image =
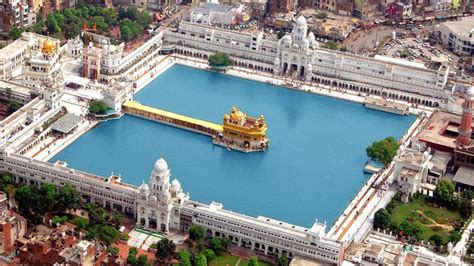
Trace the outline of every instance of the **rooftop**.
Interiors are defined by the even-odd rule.
[[[452,31],[459,35],[461,35],[469,39],[469,35],[472,30],[474,30],[474,16],[469,16],[471,17],[464,17],[457,21],[453,21],[445,22],[442,25],[446,26],[448,28]],[[471,41],[474,41],[474,37],[470,37]]]
[[[389,57],[387,56],[377,55],[373,58],[379,61],[405,66],[423,69],[426,69],[425,65],[422,63],[413,62],[406,60],[395,58]]]
[[[426,125],[416,137],[417,140],[424,142],[428,144],[428,146],[436,146],[436,150],[451,151],[456,147],[455,140],[457,136],[446,134],[448,126],[452,125],[459,124],[462,116],[456,114],[443,111],[435,111],[429,119]]]
[[[195,13],[208,14],[212,12],[229,12],[232,8],[232,6],[226,5],[217,4],[213,3],[205,3],[201,5],[195,8],[194,8],[192,12]]]
[[[464,166],[460,166],[455,175],[453,180],[454,182],[464,184],[470,186],[474,186],[474,168]]]
[[[63,133],[68,133],[73,129],[84,119],[80,117],[70,113],[66,113],[66,114],[54,123],[52,124],[51,129]]]

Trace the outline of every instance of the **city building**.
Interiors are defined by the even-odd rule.
[[[0,80],[10,80],[22,74],[22,70],[25,65],[26,58],[33,54],[41,51],[42,45],[48,38],[45,36],[40,35],[29,32],[24,32],[21,37],[10,44],[6,47],[0,50]]]
[[[395,163],[394,170],[395,180],[397,180],[398,188],[403,194],[402,200],[408,201],[409,197],[422,191],[422,184],[427,183],[428,169],[428,164],[431,158],[430,152],[427,150],[422,153],[419,149],[411,148],[405,148],[403,145],[398,152],[398,156],[394,159]],[[427,189],[427,191],[434,191],[433,186]]]
[[[293,1],[291,0],[269,0],[269,11],[270,13],[283,12],[291,12],[293,9]]]
[[[233,7],[228,5],[224,5],[212,3],[203,3],[197,7],[192,9],[190,15],[190,22],[198,24],[211,25],[215,24],[224,25],[231,25],[235,23],[235,17]],[[240,9],[244,8],[241,4]]]
[[[20,239],[24,236],[27,231],[27,223],[26,219],[19,215],[9,209],[7,196],[4,192],[0,192],[0,254],[10,254],[14,252],[16,240]]]
[[[396,2],[388,5],[388,9],[386,11],[391,17],[401,21],[408,19],[412,17],[413,7],[411,3],[410,4],[406,4],[401,2]]]
[[[44,234],[38,233],[29,239],[27,241],[23,246],[19,248],[19,253],[20,263],[23,265],[69,265],[73,266],[90,265],[101,265],[102,261],[107,257],[106,251],[92,242],[84,240],[79,240],[74,234],[74,232],[65,226],[60,226],[60,227]]]
[[[346,89],[432,106],[440,106],[451,94],[451,90],[447,86],[449,66],[443,64],[436,70],[431,70],[421,65],[406,61],[385,57],[370,58],[337,51],[329,50],[320,48],[313,33],[308,33],[308,26],[305,18],[301,16],[297,20],[292,33],[284,36],[279,40],[267,39],[263,32],[253,34],[231,31],[182,21],[177,29],[166,31],[163,38],[166,49],[185,55],[206,58],[216,52],[226,53],[231,56],[236,66],[249,68],[288,77],[336,86]]]
[[[7,1],[2,1],[0,4],[0,30],[4,32],[8,32],[15,28],[25,28],[30,26],[36,23],[36,15],[30,8],[30,7],[26,1],[18,0],[9,0]]]
[[[133,51],[127,52],[124,51],[124,43],[117,45],[111,44],[110,39],[90,32],[84,31],[85,35],[89,36],[87,41],[88,45],[83,46],[83,41],[78,38],[69,40],[66,46],[66,54],[76,58],[82,57],[79,63],[80,72],[82,76],[88,79],[97,81],[104,84],[112,84],[118,81],[133,81],[148,73],[149,70],[158,63],[158,57],[161,51],[161,46],[163,33],[161,32]]]
[[[63,81],[60,61],[59,40],[50,38],[46,38],[41,45],[41,49],[29,54],[25,58],[25,64],[23,68],[22,82],[24,86],[31,88],[38,94],[44,88],[63,87],[62,81]]]
[[[436,26],[436,30],[442,43],[449,50],[464,56],[474,56],[474,16],[469,17],[464,17],[457,21],[452,21],[444,22]]]

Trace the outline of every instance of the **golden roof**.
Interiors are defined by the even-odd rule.
[[[42,52],[45,53],[49,54],[53,53],[56,49],[56,43],[48,38],[43,42]]]
[[[244,113],[239,109],[235,107],[232,107],[231,112],[231,116],[232,120],[237,121],[242,121],[246,116],[246,114]]]

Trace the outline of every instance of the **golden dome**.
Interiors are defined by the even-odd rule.
[[[236,112],[232,112],[231,116],[233,120],[238,121],[242,121],[246,116],[247,115],[242,112],[243,111],[237,110]]]
[[[56,49],[56,45],[54,41],[53,41],[48,38],[43,43],[42,52],[45,53],[49,54],[53,53]]]

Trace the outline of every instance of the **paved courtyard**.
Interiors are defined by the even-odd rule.
[[[161,240],[164,236],[163,235],[159,233],[146,230],[145,229],[135,228],[129,234],[130,238],[127,243],[130,247],[131,246],[135,247],[139,249],[148,250],[151,244],[156,243]]]

